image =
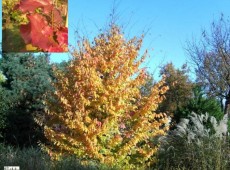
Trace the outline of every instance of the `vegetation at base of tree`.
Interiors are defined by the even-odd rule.
[[[169,170],[186,169],[191,170],[200,169],[217,169],[228,170],[230,167],[229,136],[226,136],[227,130],[227,121],[226,116],[218,122],[215,118],[206,114],[200,114],[191,113],[188,119],[182,119],[175,130],[171,131],[167,136],[161,137],[158,139],[161,145],[161,146],[157,154],[157,163],[147,169],[162,170],[160,169]],[[20,166],[21,169],[27,169],[48,170],[53,169],[57,170],[74,169],[92,170],[96,169],[103,170],[116,170],[125,169],[124,167],[113,165],[108,166],[97,161],[94,161],[90,159],[82,159],[82,157],[68,156],[63,157],[58,160],[53,160],[50,155],[38,148],[27,148],[21,149],[10,147],[11,146],[0,145],[0,166],[11,165],[15,165]],[[205,124],[209,120],[211,120],[211,124],[215,132],[211,132],[211,129],[206,127]]]
[[[43,152],[38,148],[25,148],[21,149],[12,147],[11,146],[7,146],[0,144],[0,167],[9,166],[18,166],[21,168],[19,169],[28,170],[100,170],[118,170],[118,168],[114,167],[110,167],[103,165],[98,162],[94,162],[92,161],[88,164],[87,165],[79,159],[73,156],[61,158],[59,161],[55,161],[50,158],[49,155]]]

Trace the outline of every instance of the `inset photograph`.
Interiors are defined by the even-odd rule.
[[[2,48],[3,52],[68,52],[68,0],[2,0]]]

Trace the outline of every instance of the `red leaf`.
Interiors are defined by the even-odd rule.
[[[53,12],[53,21],[51,21],[55,24],[54,25],[58,27],[59,26],[62,24],[62,17],[60,11],[58,9],[54,8],[52,12]]]
[[[132,116],[136,113],[132,111],[128,114],[131,116]]]
[[[66,27],[64,27],[62,28],[56,32],[57,38],[58,43],[61,45],[67,45],[68,43],[68,28]]]
[[[28,12],[32,13],[33,12],[38,8],[42,8],[44,13],[49,14],[49,12],[53,9],[52,0],[21,0],[20,3],[15,6],[15,9],[18,9],[23,12],[23,13]]]
[[[52,47],[52,46],[46,51],[51,52],[63,52],[64,51],[62,47],[58,46],[60,47]]]
[[[34,14],[32,15],[28,15],[29,23],[26,25],[22,25],[20,29],[21,34],[25,42],[26,43],[30,43],[34,46],[38,47],[44,50],[44,51],[48,51],[50,47],[56,47],[59,45],[54,41],[53,36],[53,30],[51,26],[50,27],[44,17],[38,14]]]
[[[21,25],[20,28],[21,35],[23,38],[26,44],[30,44],[31,42],[31,34],[30,36],[31,30],[31,25],[29,24],[25,25]]]
[[[125,129],[126,127],[124,123],[122,123],[119,125],[121,129]]]

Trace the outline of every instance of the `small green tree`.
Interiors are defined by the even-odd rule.
[[[198,114],[203,114],[207,113],[211,116],[215,117],[218,121],[222,119],[224,114],[221,109],[221,107],[218,101],[214,98],[209,97],[205,96],[204,92],[200,86],[196,86],[193,90],[193,97],[187,101],[187,102],[184,106],[180,107],[175,111],[175,119],[178,123],[179,122],[181,118],[186,118],[193,112],[197,113]]]
[[[39,115],[43,115],[45,107],[44,102],[47,96],[44,94],[48,91],[52,90],[51,83],[52,75],[52,71],[51,66],[49,63],[49,57],[46,55],[40,55],[36,56],[31,54],[26,53],[24,54],[3,54],[0,60],[0,68],[6,77],[7,78],[3,85],[3,90],[4,92],[2,96],[4,99],[3,101],[4,105],[8,106],[8,110],[4,110],[4,115],[6,116],[6,120],[7,126],[4,131],[4,139],[6,143],[19,146],[23,146],[36,145],[37,141],[43,139],[43,135],[42,130],[37,124],[34,119]]]

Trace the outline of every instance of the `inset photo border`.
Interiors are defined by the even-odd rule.
[[[2,0],[2,48],[3,52],[68,52],[68,0],[9,0]]]

